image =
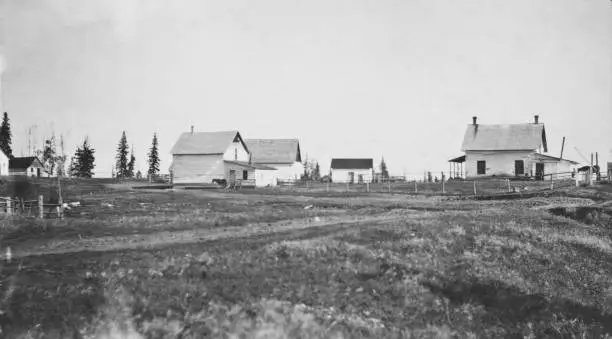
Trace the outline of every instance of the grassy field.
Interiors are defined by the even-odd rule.
[[[259,191],[232,192],[131,190],[129,185],[101,181],[73,182],[65,187],[68,201],[79,200],[82,206],[71,211],[65,220],[2,219],[0,248],[11,247],[14,258],[1,264],[0,323],[3,338],[464,338],[606,338],[612,334],[612,227],[609,187],[581,188],[559,197],[480,201],[460,198],[378,194],[347,196],[336,194]],[[559,210],[587,212],[557,215]]]

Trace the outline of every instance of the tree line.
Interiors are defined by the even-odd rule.
[[[64,144],[63,135],[60,135],[59,142],[59,151],[57,148],[57,140],[54,133],[50,137],[45,139],[43,148],[34,151],[32,155],[37,157],[43,164],[45,170],[49,176],[53,175],[86,178],[92,178],[95,165],[95,150],[90,143],[87,136],[84,138],[83,143],[77,146],[68,164],[68,168],[66,171],[66,161],[68,158],[64,151]],[[128,161],[129,148],[125,131],[123,131],[118,145],[115,166],[113,169],[113,177],[126,178],[141,177],[140,171],[134,173],[135,159],[133,148]],[[12,135],[10,119],[7,112],[4,112],[2,122],[0,125],[0,150],[10,159],[14,159],[12,147]],[[154,176],[159,174],[160,159],[159,158],[157,133],[154,133],[151,146],[147,155],[148,168],[147,175]]]

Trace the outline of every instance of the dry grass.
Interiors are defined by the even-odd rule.
[[[185,244],[134,251],[97,252],[25,258],[21,263],[5,264],[2,270],[2,292],[6,297],[1,306],[0,325],[8,338],[257,338],[610,338],[612,313],[612,259],[610,229],[550,215],[542,207],[562,202],[542,199],[489,202],[413,199],[393,197],[355,198],[349,207],[344,198],[278,197],[234,194],[230,200],[225,194],[192,193],[174,196],[174,202],[146,193],[117,197],[107,192],[90,197],[91,201],[116,199],[115,206],[136,206],[140,202],[148,203],[132,215],[122,217],[91,207],[97,218],[75,218],[73,228],[104,225],[105,232],[148,232],[178,228],[180,224],[202,223],[199,227],[213,227],[205,221],[214,213],[226,213],[233,221],[256,222],[267,218],[278,209],[282,218],[295,218],[311,200],[333,212],[386,216],[374,222],[343,227],[307,229],[294,233],[252,235],[239,239],[220,239],[202,244]],[[211,205],[189,212],[196,202],[211,201]],[[11,240],[14,247],[25,243],[17,237]],[[62,225],[48,224],[47,233]],[[28,243],[42,241],[32,234]],[[147,216],[146,209],[160,214]]]

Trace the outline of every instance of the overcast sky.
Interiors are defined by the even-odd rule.
[[[2,109],[8,112],[12,122],[15,155],[27,152],[27,130],[31,125],[40,145],[44,135],[63,133],[70,154],[86,135],[96,150],[96,174],[109,176],[122,129],[135,149],[139,168],[146,170],[145,156],[154,132],[159,134],[163,173],[168,171],[171,147],[180,134],[194,124],[196,131],[239,130],[245,138],[300,138],[303,152],[319,160],[325,172],[332,157],[373,157],[377,163],[384,155],[392,174],[418,174],[425,170],[448,170],[447,159],[459,155],[463,132],[475,114],[481,123],[530,123],[536,113],[546,125],[550,151],[558,156],[563,135],[567,137],[564,155],[583,162],[574,147],[586,154],[597,151],[601,160],[612,160],[612,35],[612,2],[608,0],[306,0],[231,0],[225,1],[192,0],[174,1],[146,0],[0,0],[2,38],[0,50],[7,62],[2,78]]]

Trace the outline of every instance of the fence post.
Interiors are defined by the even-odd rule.
[[[511,191],[510,181],[508,177],[506,180],[507,182],[508,192],[512,192]]]
[[[476,182],[476,180],[474,180],[473,183],[473,187],[474,195],[477,195]]]
[[[418,192],[417,180],[415,179],[414,183],[415,193],[419,193]]]
[[[553,177],[551,173],[550,178],[551,178],[550,181],[550,189],[553,190],[554,190],[554,186]]]
[[[12,215],[12,198],[10,197],[8,197],[7,201],[6,199],[7,207],[7,215]]]
[[[442,193],[445,194],[445,182],[446,181],[442,180]]]
[[[576,173],[575,178],[575,186],[578,187],[579,187],[579,177],[578,173]]]
[[[369,187],[369,182],[366,182],[366,190],[369,194],[370,190]]]
[[[43,199],[43,195],[39,195],[38,199],[39,213],[39,218],[42,219],[44,218],[44,208]]]

